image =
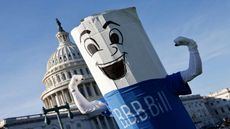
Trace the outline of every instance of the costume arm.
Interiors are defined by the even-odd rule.
[[[74,75],[71,80],[68,86],[69,90],[73,97],[75,103],[77,107],[82,114],[95,114],[95,115],[104,111],[107,109],[106,104],[100,101],[96,100],[89,102],[80,92],[78,88],[79,84],[81,83],[83,79],[82,75]]]
[[[183,82],[188,82],[195,78],[197,76],[201,74],[202,72],[202,64],[198,49],[197,50],[197,45],[195,41],[191,39],[184,37],[179,37],[174,40],[175,44],[175,46],[179,46],[184,45],[188,47],[190,57],[189,58],[189,68],[186,70],[180,72],[183,80],[185,81]]]

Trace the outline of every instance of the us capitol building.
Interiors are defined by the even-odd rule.
[[[112,117],[106,117],[101,115],[93,116],[86,115],[81,114],[77,108],[74,103],[73,98],[68,89],[68,85],[73,75],[78,74],[83,75],[85,81],[78,87],[80,92],[90,101],[100,98],[102,96],[93,78],[76,45],[70,41],[69,37],[69,33],[65,31],[59,23],[58,30],[56,37],[58,39],[59,45],[56,51],[52,54],[47,63],[46,72],[42,81],[45,86],[45,91],[42,93],[41,98],[46,109],[53,108],[54,106],[58,106],[65,105],[66,101],[70,106],[71,112],[73,113],[73,117],[71,120],[67,115],[67,111],[63,109],[60,112],[60,116],[63,123],[64,129],[118,129],[116,123]],[[1,121],[0,122],[0,129],[60,129],[59,124],[57,120],[56,113],[50,113],[46,115],[52,122],[48,125],[44,123],[44,114],[38,114],[26,116],[11,118],[7,118]]]

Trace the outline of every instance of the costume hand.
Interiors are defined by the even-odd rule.
[[[192,39],[191,39],[184,37],[180,36],[178,37],[174,40],[175,44],[175,46],[182,46],[180,45],[188,46],[190,48],[196,48],[197,46],[196,42]]]

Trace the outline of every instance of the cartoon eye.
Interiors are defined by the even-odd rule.
[[[87,48],[91,55],[92,55],[98,51],[99,51],[97,47],[95,47],[97,46],[93,44],[89,44],[88,43]]]
[[[123,44],[123,38],[122,33],[117,29],[115,28],[111,30],[109,34],[109,39],[110,37],[111,44]]]
[[[92,56],[93,55],[97,52],[101,50],[99,46],[96,41],[92,38],[88,38],[84,40],[85,49],[86,49],[90,56],[91,55]]]

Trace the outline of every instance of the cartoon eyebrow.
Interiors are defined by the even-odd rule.
[[[81,41],[81,37],[85,34],[90,34],[91,31],[89,30],[83,30],[85,31],[81,32],[80,37],[80,43]]]
[[[113,24],[119,26],[121,26],[119,24],[112,21],[106,21],[104,25],[103,26],[104,29],[106,29],[106,28],[109,24]]]

